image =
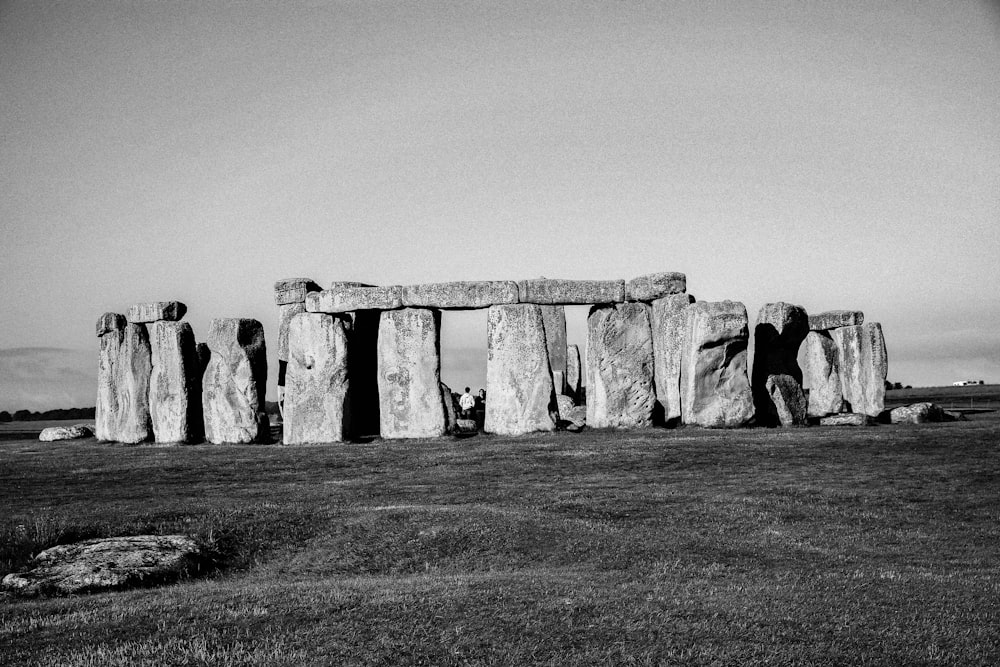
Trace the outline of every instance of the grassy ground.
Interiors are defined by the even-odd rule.
[[[714,432],[694,429],[611,432],[305,447],[257,446],[128,447],[85,441],[46,444],[22,439],[0,441],[0,574],[18,568],[39,548],[80,537],[146,532],[186,532],[215,547],[224,569],[212,577],[161,588],[71,598],[0,601],[0,663],[53,665],[548,664],[1000,664],[1000,419],[980,414],[967,422],[931,425]]]

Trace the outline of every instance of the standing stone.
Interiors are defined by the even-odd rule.
[[[558,372],[565,372],[567,367],[566,352],[567,332],[566,328],[565,307],[560,305],[540,306],[542,315],[550,366],[553,373]],[[557,384],[555,392],[560,393],[560,388]]]
[[[178,301],[166,301],[164,302],[156,302],[136,304],[130,307],[127,318],[129,322],[136,324],[143,323],[150,323],[158,321],[178,321],[182,319],[187,309],[186,305]]]
[[[348,340],[343,318],[325,314],[301,313],[293,317],[288,327],[289,348],[284,409],[283,443],[287,445],[310,443],[342,442],[347,434],[349,378],[348,373]]]
[[[120,357],[126,321],[124,315],[113,313],[104,313],[98,321],[97,328],[100,344],[98,372],[98,388],[95,412],[95,435],[99,441],[117,441],[117,429],[121,407],[118,401],[117,374],[117,367]]]
[[[675,424],[681,418],[680,375],[684,336],[687,321],[685,312],[689,305],[695,301],[693,296],[686,294],[674,294],[653,300],[651,306],[651,317],[654,363],[654,381],[657,400],[662,411],[662,418],[665,424]]]
[[[813,418],[818,418],[842,412],[844,404],[840,381],[837,347],[828,332],[822,331],[811,331],[804,340],[800,348],[799,361],[803,374],[803,388],[808,390],[808,401],[807,416]]]
[[[117,402],[119,406],[118,419],[115,429],[115,440],[123,443],[134,444],[149,440],[152,435],[152,429],[149,405],[149,389],[152,365],[150,344],[145,324],[128,323],[125,327],[118,361],[115,367],[116,373]]]
[[[378,336],[378,380],[380,419],[380,432],[383,438],[418,438],[437,437],[445,434],[446,424],[440,386],[440,312],[434,309],[405,308],[400,310],[386,311],[381,314]]]
[[[771,375],[788,375],[801,387],[802,373],[797,361],[799,347],[809,331],[808,317],[804,308],[783,302],[765,304],[761,309],[755,327],[755,352],[752,376],[752,383],[757,419],[761,424],[773,426],[780,423],[778,411],[772,399],[766,382]]]
[[[552,373],[554,390],[557,396],[565,394],[567,390],[566,373],[563,371],[553,371]]]
[[[738,302],[696,302],[686,308],[686,323],[681,366],[681,406],[683,423],[708,427],[738,427],[746,424],[754,415],[753,397],[747,373],[748,321],[745,306]]]
[[[873,322],[861,325],[841,327],[831,331],[831,336],[838,349],[839,373],[844,400],[849,404],[851,412],[876,417],[884,410],[885,383],[888,363],[883,334],[879,323]]]
[[[282,304],[278,306],[279,315],[278,320],[278,332],[277,357],[281,361],[288,361],[289,355],[288,329],[291,321],[295,316],[306,311],[304,302],[298,302],[294,303]]]
[[[446,430],[448,433],[452,433],[456,430],[459,411],[459,407],[449,386],[442,382],[440,383],[441,393],[441,399],[444,407]]]
[[[782,426],[797,426],[806,424],[807,404],[805,396],[799,383],[789,375],[783,374],[771,374],[766,381],[765,388],[768,393],[770,403],[773,407],[777,421]]]
[[[269,441],[269,424],[265,410],[265,392],[267,376],[266,351],[263,328],[259,321],[252,319],[230,318],[217,318],[212,320],[207,341],[211,354],[203,379],[203,405],[206,440],[213,443],[262,443]]]
[[[152,365],[149,395],[150,411],[153,433],[157,442],[168,443],[197,442],[203,435],[200,364],[193,331],[188,322],[157,321],[149,325]]]
[[[633,428],[651,425],[655,400],[652,332],[648,306],[642,302],[592,307],[588,319],[587,378],[587,424],[593,428]]]
[[[566,385],[566,394],[576,401],[580,400],[581,381],[582,377],[581,370],[581,359],[578,345],[569,345],[566,352],[567,358]]]
[[[488,312],[487,334],[488,344],[486,416],[484,428],[486,432],[508,435],[516,435],[534,431],[552,431],[557,426],[553,415],[556,410],[554,387],[549,364],[542,313],[538,305],[526,304],[492,306]]]
[[[637,277],[629,280],[626,286],[626,299],[630,301],[643,301],[648,302],[668,296],[686,292],[686,274],[675,272],[662,272]]]

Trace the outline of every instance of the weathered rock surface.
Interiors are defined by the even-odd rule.
[[[518,303],[518,293],[517,284],[512,281],[464,281],[403,286],[401,299],[403,307],[417,307],[447,309],[479,309],[497,305]]]
[[[631,428],[651,425],[655,400],[652,333],[648,306],[642,302],[592,307],[588,319],[587,388],[587,424],[593,428]]]
[[[695,301],[693,296],[686,294],[673,294],[651,301],[651,321],[654,361],[654,381],[657,400],[661,407],[664,421],[669,424],[677,421],[681,416],[680,374],[684,337],[687,323],[686,308]]]
[[[118,380],[118,367],[126,324],[124,315],[113,313],[106,313],[98,320],[97,327],[100,341],[98,371],[98,387],[95,413],[96,437],[102,441],[116,441],[117,431],[121,409],[117,384]]]
[[[582,380],[581,363],[581,357],[579,349],[577,345],[568,345],[566,352],[567,357],[566,386],[565,392],[575,401],[580,399],[581,384]]]
[[[193,330],[188,322],[158,321],[148,325],[150,337],[152,367],[149,394],[150,414],[155,441],[162,443],[187,443],[200,441],[203,435],[203,423],[201,401],[201,370]]]
[[[402,308],[402,286],[380,286],[372,287],[344,286],[337,288],[307,294],[306,303],[306,311],[311,312],[342,313],[360,310],[390,310]]]
[[[285,384],[283,443],[289,445],[316,443],[341,442],[347,435],[349,410],[348,341],[344,319],[333,315],[318,313],[300,313],[293,317],[289,325],[289,355]]]
[[[280,306],[289,304],[300,303],[305,303],[306,295],[310,292],[320,291],[321,287],[314,281],[308,278],[291,278],[275,282],[274,289],[275,304]]]
[[[780,374],[768,376],[764,386],[769,396],[769,405],[773,411],[773,420],[782,426],[798,426],[807,424],[807,401],[800,384],[791,375]]]
[[[547,351],[549,358],[550,367],[553,372],[565,372],[567,365],[566,352],[567,336],[565,312],[565,307],[560,305],[544,305],[540,306],[546,338]],[[558,384],[555,390],[559,393]]]
[[[278,359],[286,361],[289,359],[288,338],[288,328],[292,318],[298,314],[306,312],[304,301],[279,305],[277,356]]]
[[[5,575],[1,585],[4,589],[23,596],[34,596],[42,594],[66,595],[114,590],[168,582],[196,571],[200,549],[193,539],[183,535],[143,535],[139,536],[94,539],[72,544],[60,545],[43,551],[34,558],[26,572]]]
[[[864,316],[861,311],[845,310],[833,310],[811,315],[808,318],[809,329],[812,331],[824,331],[845,326],[854,326],[864,324]]]
[[[445,414],[440,391],[440,311],[418,307],[382,312],[378,335],[378,376],[380,419],[380,433],[383,438],[421,438],[442,436],[446,429]]]
[[[567,385],[566,380],[566,373],[562,371],[553,371],[552,373],[554,390],[557,395],[565,394]]]
[[[178,301],[165,301],[163,302],[155,302],[135,304],[130,307],[127,317],[128,321],[134,324],[161,321],[178,321],[182,319],[187,310],[186,305]]]
[[[555,397],[546,344],[543,318],[540,307],[531,304],[496,305],[489,309],[487,327],[488,349],[487,374],[487,398],[484,430],[491,433],[514,435],[535,431],[552,431],[556,425],[550,410],[555,411]]]
[[[876,424],[876,418],[865,414],[847,413],[842,413],[821,418],[819,422],[821,426],[870,426]]]
[[[626,286],[626,300],[631,301],[651,301],[671,295],[680,294],[686,292],[686,275],[678,272],[660,272],[637,277],[629,280]]]
[[[212,320],[207,341],[211,354],[203,379],[203,408],[206,440],[213,443],[260,443],[269,441],[269,424],[264,408],[267,374],[266,351],[263,328],[258,320],[244,318],[217,318]]]
[[[922,423],[946,421],[943,409],[939,406],[930,402],[921,402],[905,406],[895,408],[890,411],[890,422],[894,424],[903,423],[921,424]]]
[[[108,312],[101,315],[97,322],[96,329],[97,336],[100,337],[108,333],[115,331],[121,331],[125,326],[127,321],[124,315],[116,313]]]
[[[445,414],[445,424],[446,432],[453,433],[457,426],[458,415],[460,410],[456,400],[449,386],[442,382],[440,383],[441,393],[441,398]]]
[[[81,425],[76,425],[65,427],[50,427],[43,429],[39,435],[39,440],[43,442],[50,442],[64,440],[87,438],[94,435],[93,431]]]
[[[849,404],[851,412],[877,417],[884,410],[885,382],[887,374],[888,360],[882,331],[879,323],[873,322],[857,326],[846,326],[831,330],[831,336],[838,349],[839,372],[842,392],[845,401]]]
[[[566,395],[557,393],[556,397],[558,412],[560,416],[565,413],[569,413],[575,406],[573,399]]]
[[[754,415],[753,397],[747,374],[748,321],[745,306],[737,301],[696,302],[686,308],[686,324],[681,366],[681,406],[683,423],[708,427],[738,427],[746,424]]]
[[[573,432],[578,432],[585,428],[587,424],[586,416],[587,412],[586,406],[575,406],[560,414],[560,421],[564,423],[566,430]]]
[[[808,416],[815,418],[840,413],[844,408],[843,396],[841,391],[837,347],[827,332],[811,331],[800,346],[799,361],[803,374],[803,388],[808,390]]]
[[[766,384],[771,375],[788,375],[801,386],[802,372],[797,361],[799,347],[809,331],[806,311],[802,307],[782,302],[765,304],[760,310],[755,328],[755,351],[752,375],[752,382],[757,420],[764,425],[773,426],[778,424],[779,411],[771,400],[771,393]]]
[[[518,281],[519,302],[529,304],[537,304],[560,305],[622,303],[625,299],[625,280],[606,281],[549,279],[535,279]]]
[[[116,401],[119,408],[117,412],[118,420],[114,427],[114,440],[128,444],[134,444],[151,439],[153,434],[149,404],[149,390],[152,367],[151,349],[146,325],[130,323],[124,328],[118,361],[115,365],[115,385],[117,393]]]

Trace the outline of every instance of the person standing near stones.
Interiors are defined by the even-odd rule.
[[[471,393],[471,387],[466,387],[463,394],[459,397],[459,406],[462,412],[463,418],[468,419],[472,416],[476,403],[475,399]]]

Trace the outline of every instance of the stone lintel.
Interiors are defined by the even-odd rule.
[[[681,294],[686,292],[686,274],[677,272],[661,272],[640,276],[627,281],[625,297],[627,301],[650,301],[674,294]]]
[[[832,311],[828,311],[808,316],[809,331],[823,331],[848,326],[860,325],[864,323],[864,315],[862,311],[848,310],[836,310]]]
[[[130,323],[149,323],[157,321],[178,321],[182,319],[187,309],[186,305],[178,301],[162,301],[134,304],[129,309],[127,318]]]
[[[540,278],[518,281],[519,303],[546,305],[582,305],[623,303],[625,299],[625,280],[573,280]]]
[[[425,307],[445,309],[482,309],[495,305],[516,304],[519,299],[517,282],[509,281],[457,281],[403,286],[401,298],[403,307]]]
[[[304,303],[307,293],[321,290],[322,289],[314,280],[307,278],[291,278],[282,280],[276,281],[274,285],[274,296],[276,305],[283,305],[293,303]]]
[[[123,330],[127,322],[126,317],[118,313],[107,312],[101,315],[96,324],[96,332],[98,337],[110,332]]]
[[[402,286],[373,287],[351,286],[345,286],[317,292],[312,292],[307,295],[306,302],[306,312],[343,313],[360,310],[394,310],[402,307]]]

